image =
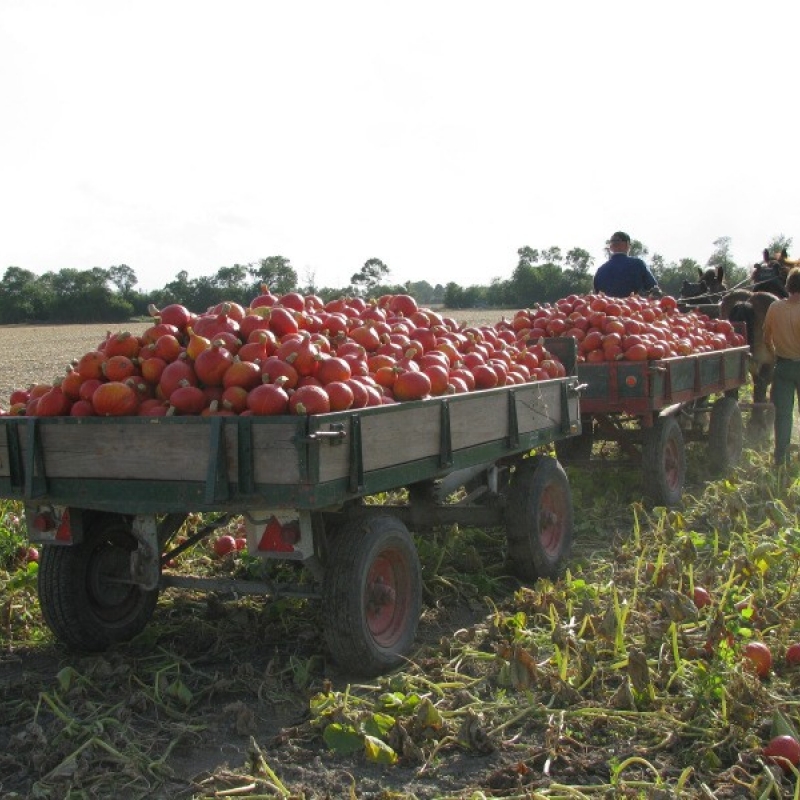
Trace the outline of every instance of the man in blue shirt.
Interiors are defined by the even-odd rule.
[[[628,255],[631,239],[627,233],[619,231],[613,234],[609,241],[610,259],[598,268],[594,276],[594,292],[604,292],[607,296],[620,297],[626,297],[634,293],[645,293],[649,292],[658,293],[658,287],[656,279],[643,260]]]

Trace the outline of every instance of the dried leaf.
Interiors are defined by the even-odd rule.
[[[640,693],[649,691],[651,684],[650,672],[646,657],[644,653],[637,649],[631,649],[628,654],[627,674],[635,690]]]
[[[483,753],[488,753],[494,751],[495,747],[484,730],[482,723],[481,718],[471,711],[469,711],[463,722],[458,735],[458,741],[465,746],[475,751]]]
[[[626,674],[618,690],[612,696],[609,701],[609,707],[620,710],[636,710],[635,699],[631,687],[630,680]]]
[[[695,604],[691,598],[684,594],[670,589],[664,589],[662,592],[662,604],[668,615],[673,622],[680,622],[688,620],[696,620],[699,612]]]

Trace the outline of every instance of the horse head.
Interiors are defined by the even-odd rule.
[[[785,282],[790,266],[783,264],[780,260],[781,255],[773,256],[765,249],[763,262],[754,264],[751,279],[753,291],[770,293],[782,297],[786,297]],[[783,254],[787,253],[784,248]]]
[[[718,302],[723,292],[728,291],[724,281],[724,268],[720,266],[716,268],[709,268],[704,271],[698,267],[698,282],[692,282],[684,279],[679,296],[685,299],[696,299],[702,297],[705,302]]]

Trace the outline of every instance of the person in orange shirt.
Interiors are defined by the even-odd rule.
[[[777,466],[787,466],[793,423],[795,394],[800,398],[800,267],[794,267],[789,271],[786,281],[787,298],[774,301],[769,307],[764,320],[763,332],[765,344],[777,358],[772,381],[771,398],[775,409],[774,432],[774,458]]]

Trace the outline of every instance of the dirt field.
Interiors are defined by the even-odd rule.
[[[149,323],[131,323],[121,328],[104,324],[36,326],[0,326],[0,348],[5,354],[0,362],[0,407],[8,408],[8,400],[12,390],[40,382],[53,383],[62,377],[72,361],[98,345],[105,338],[107,331],[126,330],[139,334],[147,328]]]

